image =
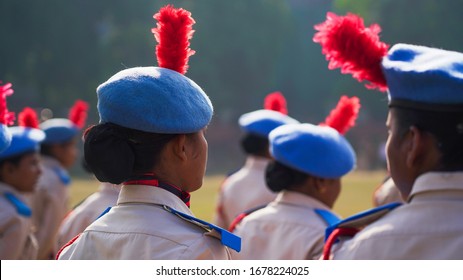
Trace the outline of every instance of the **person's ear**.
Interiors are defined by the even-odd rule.
[[[408,168],[414,167],[416,163],[422,159],[423,152],[426,152],[427,147],[423,131],[419,130],[416,126],[411,126],[408,131],[404,141],[404,145],[406,156],[406,164]]]
[[[176,137],[171,141],[170,142],[171,149],[174,155],[178,158],[182,160],[187,160],[186,146],[187,142],[186,136],[185,134],[181,134]]]
[[[322,194],[326,192],[326,184],[325,179],[321,178],[311,177],[313,181],[313,185],[316,191],[320,194]]]

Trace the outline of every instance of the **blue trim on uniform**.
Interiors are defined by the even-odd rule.
[[[95,219],[97,220],[103,216],[110,211],[112,207],[108,207]]]
[[[178,216],[188,221],[192,221],[193,223],[197,223],[205,229],[210,231],[215,230],[221,235],[220,239],[222,244],[240,253],[241,247],[241,238],[226,230],[217,226],[197,218],[178,211],[163,204],[163,208],[167,211]]]
[[[70,177],[68,172],[62,168],[60,167],[54,167],[53,170],[63,184],[66,186],[70,185],[71,181],[71,177]]]
[[[394,202],[392,203],[386,204],[381,206],[364,211],[349,217],[334,224],[328,227],[325,232],[325,242],[327,239],[336,228],[341,227],[345,224],[350,222],[364,218],[368,216],[376,214],[379,212],[384,211],[386,210],[387,212],[391,211],[401,205],[403,204],[398,202]]]
[[[322,209],[314,209],[314,212],[326,222],[328,226],[329,227],[340,222],[342,220],[339,218],[334,214],[330,211]]]
[[[19,214],[26,217],[31,217],[32,213],[31,209],[27,204],[23,202],[12,193],[8,192],[5,192],[4,195],[7,200],[16,208],[18,214]]]

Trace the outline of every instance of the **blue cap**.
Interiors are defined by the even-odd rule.
[[[463,99],[463,54],[461,53],[439,49],[405,44],[397,44],[392,47],[382,61],[382,68],[386,79],[389,92],[389,100],[391,106],[401,106],[413,108],[437,111],[448,111],[453,106],[458,110],[462,111]]]
[[[0,124],[0,153],[6,149],[7,149],[11,142],[12,138],[11,132],[10,132],[8,127],[6,125],[2,124]]]
[[[11,144],[7,149],[0,153],[0,160],[1,160],[15,156],[28,152],[39,151],[40,147],[40,143],[45,139],[45,134],[42,130],[26,127],[15,126],[9,128],[11,132],[12,136]]]
[[[51,144],[62,143],[66,142],[70,140],[76,136],[80,130],[73,122],[68,119],[62,118],[54,118],[45,121],[40,124],[40,129],[43,130],[46,136],[45,141],[44,139],[43,144]]]
[[[326,126],[319,126],[307,124],[291,124],[278,127],[269,134],[270,146],[270,151],[275,160],[285,165],[305,173],[322,178],[331,179],[339,178],[353,170],[356,164],[356,156],[352,147],[346,139],[333,128]]]
[[[251,133],[265,137],[268,137],[269,133],[274,129],[282,125],[287,124],[295,124],[300,122],[288,116],[277,111],[263,109],[243,114],[239,119],[239,124],[242,129],[247,133]]]
[[[110,122],[125,127],[153,133],[178,134],[197,132],[207,126],[211,120],[213,112],[211,101],[201,88],[194,81],[179,73],[169,69],[157,67],[139,67],[122,70],[97,88],[98,100],[98,109],[100,117],[100,123]]]

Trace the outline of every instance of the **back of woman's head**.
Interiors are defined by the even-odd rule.
[[[161,152],[167,143],[178,135],[176,134],[164,134],[150,133],[123,127],[110,123],[104,123],[92,127],[87,130],[84,136],[84,151],[85,161],[90,169],[99,181],[119,184],[123,182],[133,175],[151,172],[159,160]]]
[[[267,157],[269,153],[269,143],[268,138],[258,135],[250,133],[247,133],[241,140],[241,146],[245,153],[249,155],[251,155],[263,157]]]
[[[115,74],[97,87],[98,102],[97,107],[100,118],[100,124],[92,128],[87,132],[84,149],[85,159],[93,173],[101,181],[117,184],[122,182],[135,173],[151,171],[153,167],[159,159],[159,155],[166,144],[177,135],[194,133],[203,129],[210,123],[213,113],[213,106],[208,96],[194,81],[185,76],[187,71],[189,58],[194,52],[189,47],[193,31],[192,27],[195,22],[189,11],[169,5],[163,7],[153,16],[158,22],[157,27],[152,29],[155,39],[160,43],[156,47],[156,55],[158,62],[158,67],[135,67],[122,70]]]
[[[289,189],[293,187],[301,185],[308,177],[309,175],[302,172],[296,170],[276,161],[269,163],[266,169],[265,176],[266,183],[269,189],[274,192],[279,192],[285,189]]]

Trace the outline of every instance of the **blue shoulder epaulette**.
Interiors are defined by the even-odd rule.
[[[194,224],[202,228],[207,231],[215,231],[220,234],[220,239],[222,244],[240,253],[241,247],[241,238],[226,230],[217,226],[194,217],[178,211],[163,204],[163,208],[167,211],[173,214],[186,221]]]
[[[4,195],[7,200],[16,208],[18,214],[19,214],[26,217],[31,217],[32,213],[31,209],[27,204],[23,202],[12,193],[8,192],[5,192]]]
[[[392,203],[364,211],[337,222],[328,227],[325,232],[325,241],[331,234],[336,228],[361,228],[372,223],[385,215],[402,204],[398,202]]]
[[[342,220],[339,218],[334,214],[330,211],[322,209],[314,209],[314,212],[325,221],[328,226],[328,227],[332,226]]]
[[[70,177],[68,172],[65,170],[59,167],[56,167],[52,169],[58,177],[65,186],[66,186],[70,185],[71,181],[71,177]]]

